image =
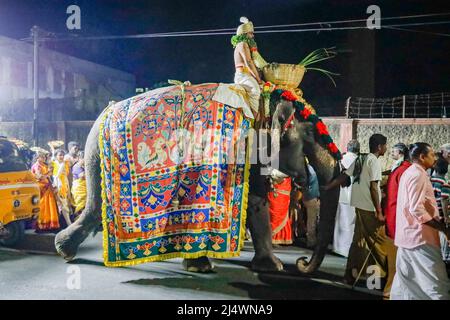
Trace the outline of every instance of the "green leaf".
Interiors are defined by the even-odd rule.
[[[313,70],[318,71],[324,74],[331,80],[335,87],[336,87],[336,84],[334,78],[330,75],[339,75],[339,74],[328,71],[323,69],[317,68],[305,68],[308,70]]]
[[[317,49],[312,52],[305,57],[299,64],[305,66],[325,60],[333,58],[337,55],[337,51],[333,50],[337,47],[331,47],[329,48],[323,48]]]

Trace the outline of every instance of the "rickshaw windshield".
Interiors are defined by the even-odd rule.
[[[0,173],[19,171],[23,171],[28,170],[27,166],[25,162],[19,154],[18,148],[12,143],[6,140],[0,140]]]

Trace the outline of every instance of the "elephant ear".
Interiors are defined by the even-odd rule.
[[[271,129],[271,149],[274,150],[280,150],[281,146],[281,130],[282,130],[281,126],[282,121],[284,118],[283,112],[280,110],[283,108],[277,107],[274,113],[272,118]]]
[[[280,120],[282,120],[283,116],[283,114],[280,109],[282,108],[276,108],[274,113],[272,117],[272,121],[271,128],[272,131],[277,130],[281,130],[281,125]]]

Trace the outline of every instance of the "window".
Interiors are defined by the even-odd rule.
[[[6,57],[2,57],[1,59],[2,69],[2,74],[0,74],[0,80],[2,80],[2,83],[5,84],[10,84],[10,77],[11,63],[11,59]]]
[[[46,91],[51,92],[55,91],[54,90],[54,70],[51,68],[53,67],[48,67],[47,70],[47,74],[46,83],[47,83],[46,87]]]
[[[24,87],[28,87],[28,65],[26,61],[25,62],[14,60],[12,60],[11,71],[11,84],[14,86]]]
[[[97,95],[99,90],[99,86],[96,82],[92,81],[93,82],[89,82],[88,85],[89,91],[89,95]]]
[[[62,92],[62,87],[63,83],[62,72],[61,70],[55,69],[54,74],[54,92],[57,94],[61,94]]]
[[[20,156],[17,148],[14,144],[9,141],[4,139],[0,139],[0,173],[16,171],[23,171],[28,169],[24,161]]]
[[[3,84],[3,80],[4,66],[4,58],[0,56],[0,84]]]
[[[69,97],[74,96],[74,74],[70,72],[66,71],[65,74],[64,80],[65,88],[64,96]]]
[[[39,65],[39,90],[44,91],[48,90],[47,89],[47,76],[46,67],[42,65]]]

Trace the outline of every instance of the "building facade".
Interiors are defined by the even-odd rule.
[[[93,120],[111,100],[119,101],[135,95],[136,80],[134,75],[118,70],[40,47],[39,56],[39,94],[40,100],[39,118],[43,120]],[[0,121],[28,121],[32,115],[33,83],[33,44],[1,36],[0,37]],[[55,113],[57,117],[47,117],[46,113]],[[84,115],[81,119],[77,114]]]

